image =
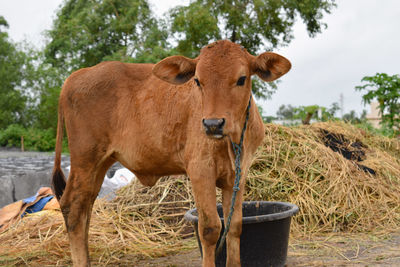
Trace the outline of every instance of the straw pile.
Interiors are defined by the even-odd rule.
[[[102,266],[133,266],[135,261],[148,257],[159,257],[196,247],[195,240],[185,238],[193,235],[192,227],[184,222],[183,215],[194,204],[192,200],[190,181],[184,177],[175,177],[171,180],[166,177],[160,180],[157,185],[151,188],[146,187],[135,181],[119,191],[116,199],[111,202],[107,202],[101,199],[96,200],[93,210],[89,235],[90,253],[93,260],[92,264]],[[30,266],[58,265],[63,266],[72,264],[69,253],[69,245],[63,219],[60,211],[44,211],[31,214],[0,235],[0,266],[7,264],[17,265],[29,263]]]
[[[326,232],[354,232],[391,229],[397,228],[400,224],[400,141],[378,136],[344,123],[320,123],[309,126],[286,127],[268,124],[263,146],[258,151],[247,181],[246,200],[271,200],[292,202],[300,206],[300,212],[292,222],[293,233],[297,235],[310,235]],[[157,257],[180,252],[197,246],[193,238],[186,238],[192,235],[191,228],[182,219],[184,212],[194,206],[190,183],[186,177],[175,177],[171,179],[163,178],[152,188],[145,187],[136,182],[120,190],[116,199],[111,202],[97,200],[94,207],[89,236],[91,258],[94,265],[132,265],[135,261],[148,257]],[[47,211],[30,215],[0,235],[0,265],[10,264],[15,265],[28,263],[33,266],[70,264],[68,242],[60,211]]]
[[[297,204],[300,210],[292,225],[294,232],[299,232],[305,234],[345,231],[349,232],[370,231],[377,228],[386,229],[397,228],[400,224],[400,144],[398,140],[373,135],[363,130],[341,122],[334,123],[318,123],[310,126],[286,127],[274,125],[267,125],[263,148],[259,150],[247,182],[246,198],[254,200],[275,200],[286,201]],[[326,143],[333,144],[325,137],[333,137],[341,141],[336,149],[343,153],[334,152]],[[345,158],[343,154],[350,158]]]

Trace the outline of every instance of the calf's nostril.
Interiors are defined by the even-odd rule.
[[[218,125],[220,128],[224,126],[225,122],[225,119],[223,118],[218,120],[219,125]]]

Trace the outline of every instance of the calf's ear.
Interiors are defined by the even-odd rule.
[[[289,60],[284,57],[272,52],[266,52],[261,54],[256,57],[252,57],[251,69],[253,74],[257,74],[260,78],[267,82],[272,81],[277,79],[288,72],[291,68],[291,64]]]
[[[197,61],[194,59],[187,58],[183,56],[172,56],[164,59],[159,62],[153,67],[152,71],[154,75],[163,80],[170,83],[175,84],[182,84],[188,81],[194,76],[196,68]]]

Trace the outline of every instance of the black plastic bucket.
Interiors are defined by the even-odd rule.
[[[242,208],[243,212],[242,231],[240,247],[241,265],[247,267],[268,266],[284,266],[286,261],[290,227],[291,217],[299,211],[299,208],[294,204],[283,202],[252,201],[250,202],[243,202]],[[197,210],[193,209],[188,211],[185,215],[185,219],[192,223],[195,231],[200,250],[202,251],[201,245],[198,233],[198,221]],[[215,262],[217,267],[225,267],[226,259],[226,245],[224,244],[222,251],[216,258]],[[218,203],[217,210],[222,222],[221,236],[224,230],[222,205]],[[220,241],[218,239],[217,248]]]

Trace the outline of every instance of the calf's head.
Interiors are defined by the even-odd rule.
[[[277,54],[270,52],[266,52],[256,56],[251,55],[243,48],[237,44],[225,40],[213,43],[203,48],[198,58],[192,59],[181,56],[172,56],[165,59],[156,64],[153,69],[153,74],[165,81],[174,84],[182,84],[188,82],[192,83],[193,90],[200,90],[202,101],[202,118],[201,122],[203,126],[205,134],[210,137],[218,139],[228,135],[228,136],[240,134],[245,119],[247,107],[251,94],[251,76],[254,74],[258,75],[261,79],[268,82],[276,79],[288,72],[291,67],[291,63],[285,58]]]

